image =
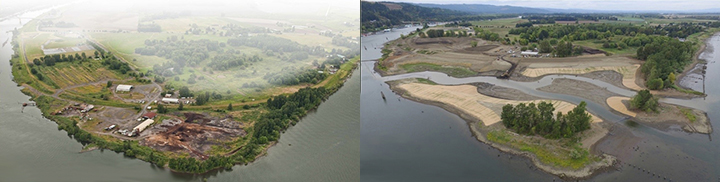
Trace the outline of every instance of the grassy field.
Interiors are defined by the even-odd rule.
[[[329,77],[324,81],[320,84],[318,84],[323,86],[326,88],[334,88],[340,86],[342,83],[342,79],[346,78],[348,74],[352,72],[360,58],[359,56],[351,59],[347,62],[341,65],[339,70],[333,75]]]
[[[505,35],[509,36],[511,40],[516,36],[512,35],[508,35],[509,30],[516,27],[514,26],[518,23],[528,22],[528,20],[526,19],[510,18],[506,18],[504,19],[495,19],[491,21],[471,21],[472,25],[477,25],[486,30],[488,30],[494,33],[499,33],[500,37],[504,37]],[[500,28],[504,26],[506,28]],[[489,26],[491,27],[486,27]]]
[[[37,66],[42,73],[53,83],[59,87],[57,88],[63,88],[69,86],[85,83],[96,82],[105,79],[122,79],[124,76],[114,71],[108,70],[97,61],[93,60],[81,62],[60,62],[53,66]]]
[[[409,63],[411,64],[406,64],[400,65],[401,68],[410,72],[434,71],[445,73],[453,77],[461,78],[464,77],[476,76],[478,72],[475,72],[467,68],[461,67],[456,67],[444,66],[428,63]]]
[[[86,40],[85,39],[75,38],[62,38],[64,39],[59,39],[52,41],[49,42],[45,47],[45,49],[57,48],[72,47],[78,45],[76,44],[81,44],[86,42]]]
[[[530,141],[518,135],[513,135],[504,129],[502,130],[495,130],[488,132],[487,139],[495,143],[509,146],[515,149],[519,149],[521,151],[525,151],[534,154],[542,163],[551,165],[557,167],[575,169],[579,169],[589,164],[598,160],[598,158],[590,155],[588,151],[577,146],[561,146],[563,147],[548,145],[544,145],[534,141]]]

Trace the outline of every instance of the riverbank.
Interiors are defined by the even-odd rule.
[[[578,159],[569,158],[570,153],[581,151],[590,151],[594,145],[608,133],[607,126],[601,119],[593,115],[593,121],[591,129],[580,134],[582,139],[578,143],[570,146],[567,140],[551,140],[536,136],[521,136],[506,130],[502,124],[497,124],[500,120],[499,115],[502,106],[507,103],[538,102],[539,100],[514,101],[500,98],[509,96],[507,94],[493,95],[487,95],[479,94],[480,90],[486,91],[492,88],[506,91],[514,89],[478,84],[482,87],[467,85],[446,86],[442,85],[431,85],[416,83],[415,79],[408,79],[388,82],[392,90],[401,96],[408,99],[422,103],[440,107],[463,118],[467,123],[476,139],[504,152],[526,157],[530,159],[538,169],[542,170],[566,179],[576,179],[587,178],[614,165],[615,158],[606,154],[590,153]],[[574,105],[563,101],[551,101],[556,107],[556,111],[566,112],[574,107]],[[528,96],[519,91],[518,97],[529,99],[535,99],[536,97]],[[502,139],[498,139],[497,134],[503,135]],[[429,95],[438,99],[425,97]]]

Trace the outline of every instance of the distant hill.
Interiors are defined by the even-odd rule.
[[[403,21],[446,21],[453,20],[459,17],[470,15],[470,13],[438,8],[423,7],[407,3],[383,2],[373,2],[361,1],[361,18],[362,28],[361,26],[362,32],[375,31],[396,25],[401,25]]]
[[[422,7],[435,8],[440,8],[452,10],[469,13],[476,14],[520,14],[531,13],[536,14],[553,13],[557,13],[560,11],[555,10],[536,8],[523,7],[515,6],[501,6],[482,4],[415,4]]]

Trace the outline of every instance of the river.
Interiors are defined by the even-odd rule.
[[[471,134],[465,121],[459,117],[440,108],[407,100],[392,93],[385,81],[407,78],[427,78],[441,84],[458,84],[476,82],[485,82],[520,90],[531,95],[577,103],[584,99],[573,96],[542,92],[535,89],[551,83],[552,78],[566,78],[582,80],[598,85],[618,94],[628,96],[634,95],[634,92],[595,80],[579,77],[563,75],[545,77],[538,82],[519,82],[507,80],[499,80],[493,77],[452,78],[443,73],[431,72],[422,72],[382,77],[372,71],[373,61],[381,56],[380,50],[384,42],[399,38],[401,34],[407,34],[418,27],[413,27],[380,34],[362,37],[362,45],[368,47],[362,52],[361,133],[361,178],[365,181],[436,181],[443,178],[449,181],[475,181],[479,180],[500,181],[544,181],[558,178],[532,169],[529,160],[501,153],[474,139]],[[617,156],[625,165],[617,171],[604,172],[590,179],[594,181],[646,181],[650,180],[699,181],[713,181],[718,179],[720,144],[712,139],[717,137],[715,132],[710,135],[688,134],[678,128],[662,131],[642,125],[631,127],[625,125],[625,118],[608,110],[597,103],[588,102],[588,110],[607,121],[613,123],[617,135],[612,135],[598,143],[596,149]],[[690,100],[674,99],[662,99],[663,102],[672,103],[708,111],[719,108],[720,85],[706,85],[708,97]],[[707,78],[720,75],[720,67],[713,61],[720,59],[718,51],[712,51],[712,47],[720,47],[720,37],[716,36],[709,42],[708,50],[700,56],[709,60]],[[719,113],[709,112],[708,115],[713,125],[718,126]],[[387,102],[383,101],[380,95],[381,90],[387,96]],[[630,146],[641,148],[635,152]],[[643,169],[632,168],[630,164]]]
[[[297,124],[282,134],[278,144],[268,150],[268,154],[247,165],[233,167],[232,171],[214,172],[202,175],[177,174],[166,169],[154,167],[149,163],[140,160],[129,158],[111,151],[95,151],[79,153],[83,146],[67,136],[66,132],[57,130],[57,124],[42,117],[39,109],[27,106],[22,113],[20,103],[28,102],[30,97],[24,95],[12,80],[11,69],[9,62],[12,53],[11,44],[9,43],[0,49],[0,117],[0,147],[0,181],[200,181],[204,178],[212,181],[359,181],[359,134],[360,122],[359,109],[360,75],[355,73],[342,88]],[[11,18],[0,22],[0,39],[5,40],[12,37],[10,30],[21,26],[17,19]],[[25,13],[19,17],[36,17],[49,9]],[[22,25],[31,19],[21,19]]]

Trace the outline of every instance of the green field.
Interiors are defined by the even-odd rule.
[[[528,152],[536,156],[541,162],[555,167],[575,169],[576,170],[581,168],[591,163],[599,160],[599,158],[589,154],[588,150],[578,147],[580,146],[555,146],[552,144],[540,144],[540,142],[534,141],[526,141],[528,140],[516,134],[514,135],[504,129],[502,130],[494,130],[487,133],[487,139],[495,143],[509,146],[517,150]]]
[[[45,47],[45,49],[59,48],[70,47],[76,46],[78,44],[82,44],[86,42],[86,40],[85,39],[75,38],[65,38],[61,39],[51,40]]]

